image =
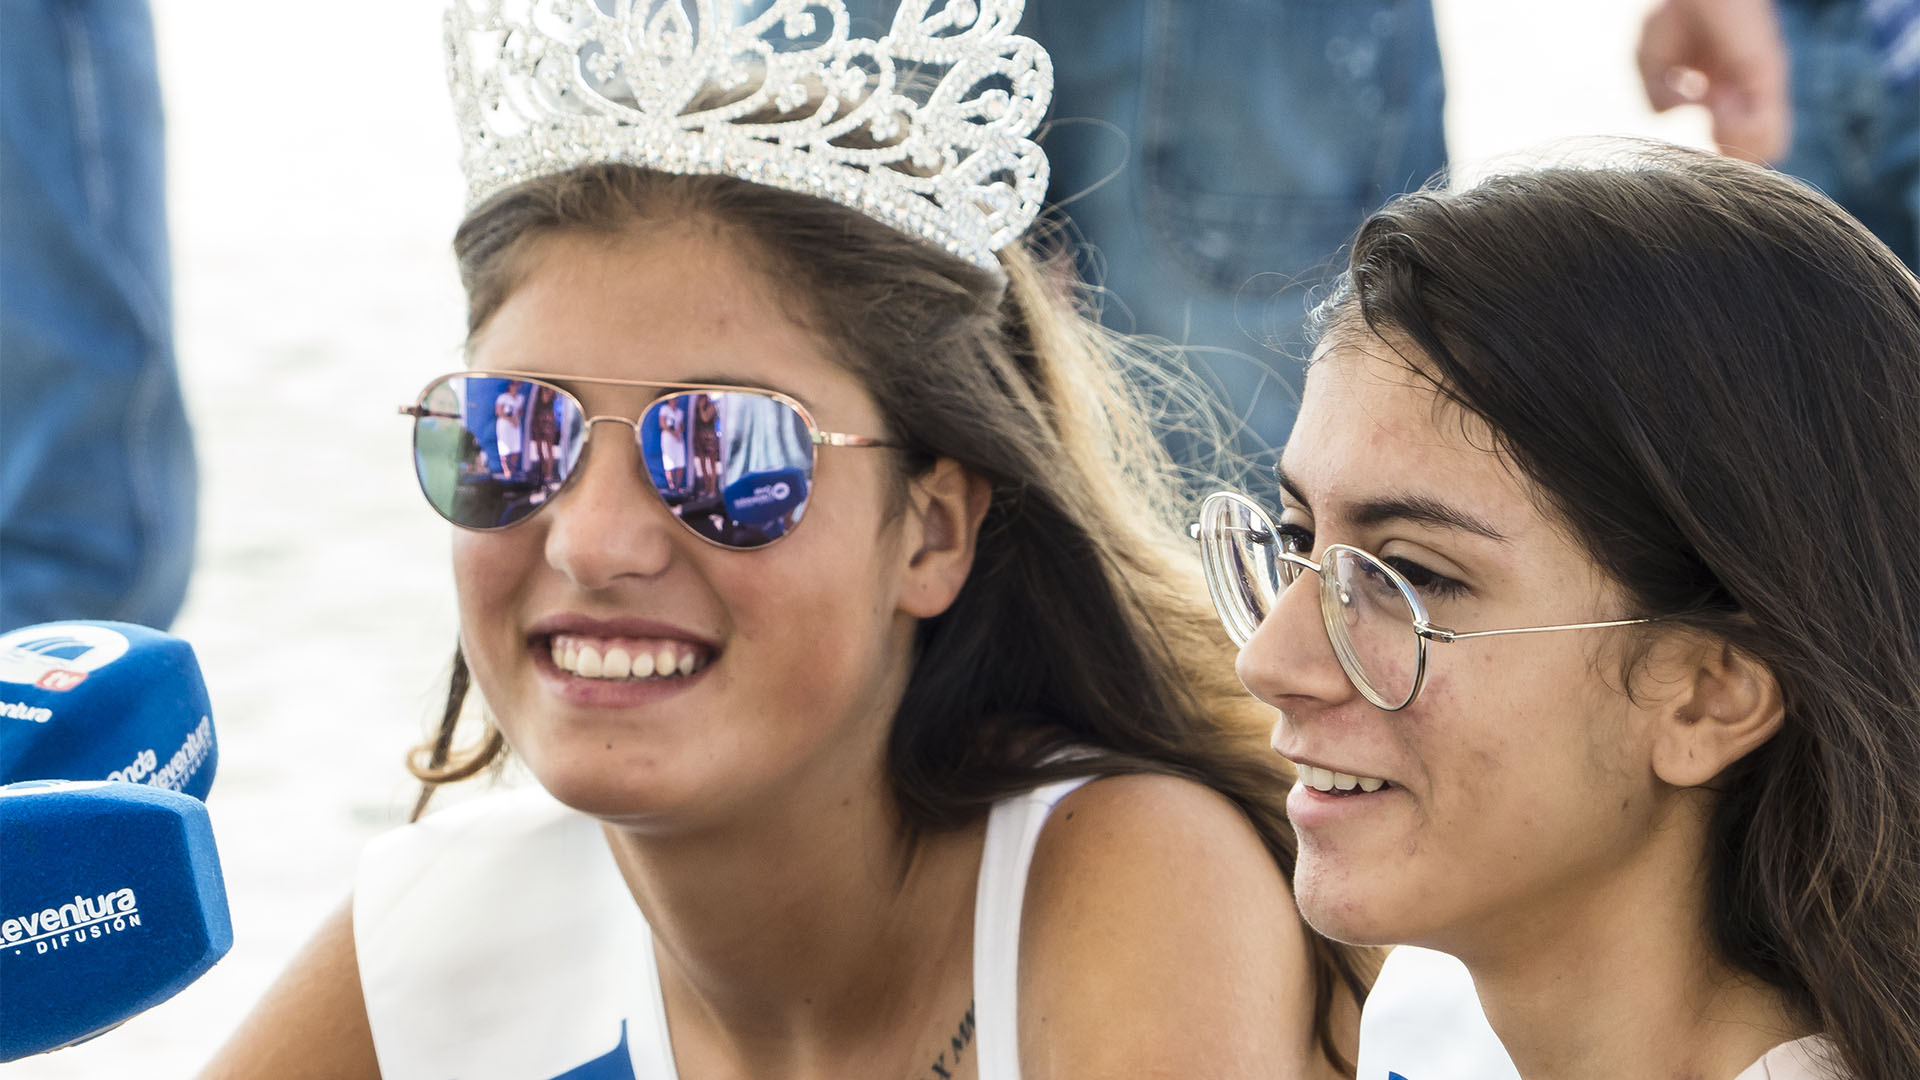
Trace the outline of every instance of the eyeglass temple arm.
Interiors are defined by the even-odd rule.
[[[401,415],[422,418],[461,419],[461,413],[440,412],[429,409],[421,405],[416,404],[400,406],[397,412]]]
[[[1255,542],[1263,544],[1272,542],[1274,535],[1272,530],[1239,526],[1219,526],[1218,528],[1228,531],[1248,533],[1252,534]],[[1190,521],[1185,529],[1190,539],[1199,540],[1201,535],[1202,526],[1199,521]]]
[[[1421,637],[1444,643],[1475,638],[1506,635],[1582,629],[1605,628],[1640,624],[1657,621],[1651,618],[1629,619],[1586,623],[1459,632],[1431,625],[1416,626],[1416,631]]]
[[[1428,624],[1415,624],[1415,632],[1422,638],[1443,643],[1483,637],[1570,630],[1618,627],[1657,621],[1651,617],[1598,622],[1460,632]],[[1276,553],[1281,560],[1318,573],[1322,572],[1321,565],[1298,553],[1282,550]],[[1187,531],[1189,538],[1200,540],[1201,524],[1197,521],[1188,523]],[[1261,542],[1271,539],[1273,533],[1263,529],[1246,529],[1228,527],[1240,531],[1257,533]]]

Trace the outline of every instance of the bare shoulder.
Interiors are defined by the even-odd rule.
[[[380,1075],[360,985],[349,902],[330,915],[201,1074],[201,1080],[236,1080],[268,1076],[290,1080],[337,1078],[344,1080],[378,1080]]]
[[[1024,1075],[1031,1080],[1068,1080],[1086,1075],[1256,1077],[1319,1075],[1326,1066],[1312,1038],[1313,980],[1308,940],[1286,880],[1248,818],[1225,796],[1193,781],[1162,775],[1130,775],[1094,780],[1060,801],[1043,830],[1031,868],[1023,917],[1020,974],[1020,1041]]]

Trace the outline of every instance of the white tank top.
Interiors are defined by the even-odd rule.
[[[356,952],[373,1039],[383,1080],[677,1080],[650,930],[614,862],[597,820],[570,810],[537,787],[475,799],[373,840],[361,857],[353,906]],[[1020,922],[1028,870],[1041,828],[1057,802],[1085,780],[1059,782],[997,803],[990,813],[976,890],[973,966],[977,1058],[980,1080],[1019,1080],[1017,990]]]

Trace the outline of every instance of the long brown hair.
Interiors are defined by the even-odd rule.
[[[1225,794],[1246,814],[1290,880],[1296,844],[1281,801],[1292,779],[1264,743],[1267,717],[1233,677],[1233,651],[1208,605],[1195,553],[1182,528],[1183,477],[1170,463],[1116,356],[1116,343],[1074,309],[1070,281],[1016,246],[1001,253],[1007,282],[838,205],[726,178],[686,178],[603,164],[531,182],[482,205],[461,227],[454,243],[469,298],[469,331],[480,328],[515,285],[529,240],[561,231],[635,235],[692,221],[738,239],[771,281],[788,283],[791,314],[839,346],[838,358],[877,399],[888,431],[908,444],[902,477],[951,457],[992,484],[970,577],[949,610],[919,627],[916,659],[891,730],[886,769],[908,829],[942,829],[976,819],[999,799],[1060,777],[1150,771],[1193,778]],[[1334,1004],[1343,993],[1363,1000],[1375,968],[1375,955],[1309,934],[1315,973],[1315,1030],[1327,1060],[1352,1073],[1331,1029]],[[478,773],[505,748],[495,728],[469,753],[453,749],[465,686],[465,664],[456,657],[455,683],[439,732],[416,752],[415,772],[425,784],[417,814],[436,784]],[[1064,764],[1057,753],[1068,747],[1094,754]]]
[[[1787,703],[1783,729],[1720,776],[1705,862],[1712,935],[1725,959],[1777,988],[1802,1022],[1828,1036],[1857,1080],[1920,1078],[1920,555],[1920,284],[1888,249],[1824,197],[1780,175],[1710,154],[1645,147],[1607,168],[1554,168],[1494,178],[1458,194],[1432,190],[1399,200],[1368,221],[1357,237],[1347,279],[1325,310],[1332,327],[1353,318],[1411,341],[1432,364],[1439,389],[1490,423],[1500,447],[1545,494],[1589,552],[1644,613],[1710,633],[1768,665]]]

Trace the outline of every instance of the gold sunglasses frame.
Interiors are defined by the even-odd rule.
[[[645,413],[663,398],[686,392],[748,393],[772,399],[793,409],[805,425],[811,445],[904,450],[904,445],[869,436],[822,430],[804,404],[787,394],[767,388],[733,384],[669,382],[551,374],[504,369],[477,369],[452,372],[436,377],[423,387],[412,404],[399,406],[399,414],[414,419],[417,434],[419,419],[430,417],[465,422],[463,415],[434,412],[424,406],[428,396],[438,387],[456,378],[505,378],[548,388],[574,402],[582,414],[582,449],[571,470],[549,498],[522,517],[505,525],[484,527],[466,525],[441,516],[456,527],[476,532],[499,532],[519,526],[534,517],[565,493],[584,469],[591,449],[592,426],[603,421],[629,426],[638,448]],[[613,414],[589,415],[583,400],[562,383],[660,390],[633,418]],[[691,534],[713,546],[731,552],[762,551],[790,535],[793,528],[763,544],[747,547],[732,546],[704,535],[673,513],[649,474],[646,483],[674,519]],[[817,461],[809,463],[809,486]],[[416,464],[416,480],[425,486]],[[644,472],[644,448],[641,453]]]

